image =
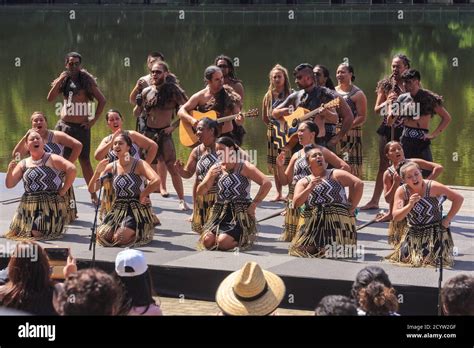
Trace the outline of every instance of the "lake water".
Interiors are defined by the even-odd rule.
[[[308,11],[295,14],[299,22],[289,20],[287,8],[258,13],[235,11],[187,11],[181,20],[179,9],[116,7],[64,7],[0,7],[0,74],[2,85],[0,96],[0,170],[5,172],[12,148],[28,129],[30,116],[34,110],[44,111],[49,116],[51,128],[56,123],[55,104],[45,101],[51,82],[63,69],[63,55],[70,51],[79,51],[83,57],[83,66],[98,78],[98,84],[107,99],[106,108],[118,108],[125,116],[126,129],[135,129],[128,96],[138,77],[145,74],[145,58],[148,51],[158,50],[164,53],[172,71],[178,76],[188,96],[203,87],[203,70],[222,52],[238,60],[237,75],[245,84],[245,109],[261,106],[261,101],[268,87],[268,72],[277,62],[291,70],[301,62],[328,65],[334,81],[336,67],[345,57],[355,67],[356,85],[363,89],[368,99],[368,117],[363,129],[364,180],[374,180],[378,166],[377,137],[375,131],[381,119],[373,113],[376,82],[390,72],[391,57],[400,51],[412,58],[412,66],[422,72],[422,86],[442,95],[453,120],[446,131],[433,141],[432,150],[435,161],[445,166],[445,172],[439,179],[448,184],[474,186],[473,163],[474,125],[474,77],[473,72],[474,18],[468,10],[449,14],[408,11],[404,20],[398,20],[396,8],[390,12],[363,11],[347,13]],[[245,148],[256,151],[258,167],[266,173],[266,128],[259,118],[246,120],[247,132]],[[93,129],[92,149],[109,133],[103,116]],[[178,157],[185,161],[190,150],[179,145],[178,134],[174,134]],[[441,118],[434,116],[432,130]]]

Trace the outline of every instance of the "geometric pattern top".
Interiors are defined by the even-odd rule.
[[[233,171],[227,172],[223,171],[219,176],[217,183],[218,183],[218,201],[246,201],[250,199],[250,191],[251,183],[249,179],[241,174],[241,170],[244,163],[242,162],[235,167]]]
[[[145,187],[145,178],[135,173],[134,172],[139,160],[134,158],[129,172],[121,175],[116,174],[116,165],[117,161],[114,161],[113,170],[114,174],[113,185],[117,198],[137,198],[144,189]]]
[[[201,155],[201,145],[199,145],[197,152],[197,158],[198,158],[196,166],[196,174],[198,181],[199,182],[203,182],[202,181],[211,167],[217,162],[218,158],[218,157],[215,151],[209,152],[211,151],[206,151],[208,152],[203,155]]]
[[[48,130],[47,142],[44,145],[44,149],[46,152],[55,154],[61,156],[63,156],[64,146],[53,142],[54,135],[53,131]]]
[[[304,154],[304,149],[303,149],[299,151],[298,152],[298,156],[295,162],[294,167],[293,180],[293,184],[295,184],[301,179],[312,174],[310,170]]]
[[[426,187],[426,192],[424,196],[413,206],[412,210],[408,213],[407,218],[409,224],[413,226],[414,225],[424,225],[439,222],[442,220],[442,206],[441,201],[442,197],[430,197],[431,180],[427,181],[429,182],[423,181],[427,184]],[[405,193],[405,203],[408,203],[410,195],[408,185],[403,185]]]
[[[332,169],[327,172],[327,176],[323,179],[321,183],[316,186],[310,193],[307,200],[306,205],[311,209],[318,205],[323,204],[327,204],[338,203],[348,205],[348,201],[346,195],[344,187],[337,181],[332,178],[333,170],[335,169]],[[306,179],[311,183],[311,178],[307,175]]]
[[[30,167],[26,167],[26,159],[22,160],[21,165],[23,173],[23,181],[25,192],[30,193],[34,192],[49,191],[57,191],[61,188],[62,184],[61,176],[62,172],[54,168],[45,165],[51,155],[51,154],[45,152],[41,160],[41,163],[37,166]]]

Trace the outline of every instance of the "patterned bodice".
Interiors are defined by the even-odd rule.
[[[217,162],[218,158],[216,153],[214,152],[208,152],[202,155],[201,146],[201,145],[198,147],[197,154],[196,174],[198,181],[198,182],[202,182],[207,173],[212,166],[213,165]]]
[[[350,98],[360,91],[360,90],[357,86],[353,85],[352,85],[352,87],[350,91],[348,92],[338,92],[339,95],[346,101],[350,108],[353,114],[354,118],[357,116],[357,108],[355,102]]]
[[[293,175],[293,184],[295,184],[301,179],[311,174],[308,163],[307,162],[304,153],[304,149],[298,152],[298,157],[295,162],[294,166]]]
[[[412,210],[408,213],[407,218],[409,225],[423,225],[430,224],[438,222],[442,220],[442,207],[440,203],[441,197],[430,197],[431,180],[429,181],[424,181],[426,185],[426,192],[424,196],[413,206]],[[405,203],[407,204],[411,194],[407,185],[403,185],[405,193]]]
[[[241,174],[241,170],[244,163],[239,163],[241,164],[237,164],[233,171],[229,172],[223,172],[219,177],[217,181],[218,191],[218,201],[246,201],[250,199],[250,190],[251,184],[249,179]]]
[[[45,152],[42,159],[40,165],[33,167],[26,167],[26,160],[22,160],[21,164],[23,172],[23,181],[25,192],[29,193],[47,191],[57,191],[61,188],[62,184],[61,171],[51,167],[45,165],[52,154]]]
[[[348,205],[348,203],[344,187],[338,182],[332,178],[334,168],[327,172],[327,176],[323,179],[321,183],[314,188],[309,195],[306,204],[308,208],[314,208],[316,205],[338,203]],[[305,176],[309,183],[311,180],[310,176]]]
[[[139,160],[133,158],[133,162],[130,169],[130,173],[120,174],[122,175],[117,174],[117,161],[114,161],[113,167],[114,177],[113,181],[113,185],[117,198],[137,198],[144,189],[145,187],[145,179],[141,176],[135,173],[135,170]]]
[[[140,159],[140,148],[134,143],[132,143],[132,147],[131,147],[129,152],[131,157],[135,159]],[[111,163],[114,161],[118,160],[118,157],[113,149],[111,148],[108,153],[107,156],[108,160],[109,158],[109,163]],[[109,141],[111,140],[113,135],[109,135]]]
[[[55,154],[61,156],[63,156],[64,146],[53,142],[54,134],[54,132],[48,130],[48,134],[47,141],[44,145],[44,148],[46,152]]]

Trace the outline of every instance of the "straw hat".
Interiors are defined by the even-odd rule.
[[[232,273],[221,282],[216,294],[216,302],[220,309],[227,315],[267,315],[276,310],[283,298],[285,293],[285,286],[281,278],[275,274],[264,270],[255,262],[247,262],[242,269]]]

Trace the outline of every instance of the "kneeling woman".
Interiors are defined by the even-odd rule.
[[[402,166],[400,170],[401,179],[406,183],[397,189],[394,200],[393,215],[394,221],[399,221],[407,217],[408,229],[394,253],[387,257],[390,261],[408,264],[417,267],[430,265],[435,267],[442,247],[443,264],[453,266],[453,241],[449,228],[449,224],[461,207],[464,200],[462,196],[451,189],[436,181],[423,179],[420,168],[416,163],[411,162]],[[452,202],[451,208],[446,217],[442,217],[442,205],[443,195]]]
[[[216,140],[216,151],[219,161],[209,169],[204,179],[198,186],[196,195],[204,195],[212,188],[217,180],[217,199],[213,207],[207,222],[203,227],[203,233],[200,239],[200,248],[227,250],[237,247],[243,250],[251,247],[256,237],[257,232],[256,228],[255,211],[257,206],[266,196],[271,188],[271,183],[268,178],[253,165],[242,159],[244,155],[239,149],[231,138],[224,136]],[[252,202],[250,197],[251,180],[260,185],[259,191]]]
[[[105,216],[102,224],[97,231],[97,241],[104,246],[139,246],[147,244],[152,240],[154,226],[152,212],[147,206],[149,202],[148,195],[153,192],[158,184],[158,176],[147,162],[131,157],[129,152],[133,145],[131,138],[124,131],[114,138],[113,149],[118,159],[109,164],[107,158],[100,162],[89,184],[89,191],[94,192],[98,190],[100,178],[109,173],[113,173],[113,186],[116,196],[111,209]],[[150,181],[145,189],[146,180]]]
[[[67,208],[64,198],[67,191],[72,185],[76,175],[76,169],[74,165],[60,156],[45,152],[43,139],[38,132],[30,130],[26,138],[26,147],[31,156],[18,163],[14,160],[9,164],[5,182],[7,188],[13,188],[23,179],[25,192],[8,231],[4,237],[17,240],[44,240],[60,238],[68,221]]]
[[[389,214],[381,217],[379,221],[381,222],[390,220],[388,232],[388,243],[394,247],[398,245],[406,231],[407,223],[405,218],[399,221],[394,221],[392,218],[393,203],[395,192],[403,183],[399,174],[400,169],[405,163],[412,162],[418,164],[420,168],[426,170],[431,173],[427,178],[429,180],[433,180],[442,173],[443,169],[442,165],[417,158],[406,159],[404,153],[403,149],[400,143],[396,141],[391,141],[386,144],[384,149],[385,155],[392,164],[384,173],[383,179],[384,191],[384,196],[386,201],[389,205]]]
[[[326,251],[329,246],[333,250],[340,246],[345,249],[347,245],[353,245],[357,243],[354,212],[361,198],[363,190],[363,182],[353,175],[345,171],[337,169],[327,169],[326,161],[320,148],[309,148],[305,155],[312,174],[299,180],[295,188],[293,203],[296,208],[304,205],[304,209],[301,213],[296,235],[292,241],[289,252],[290,255],[304,257],[327,257]],[[349,198],[346,197],[345,187],[349,187]]]

